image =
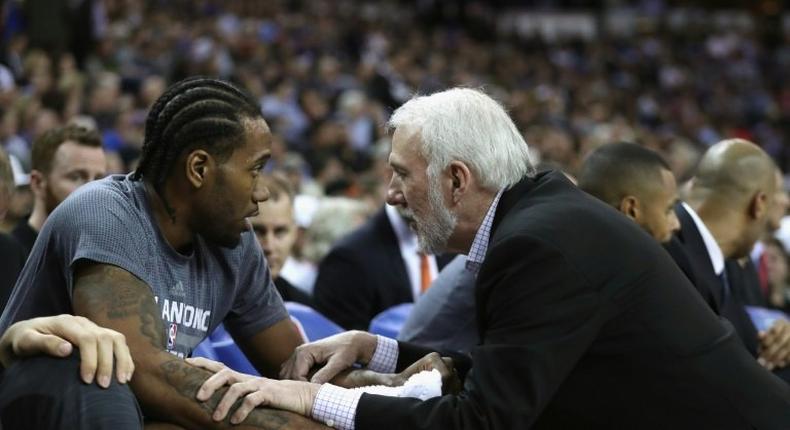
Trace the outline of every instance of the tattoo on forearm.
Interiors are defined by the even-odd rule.
[[[205,381],[211,374],[204,370],[192,366],[178,359],[174,359],[164,363],[160,366],[167,381],[179,394],[195,402],[197,392]],[[252,412],[245,421],[245,424],[273,430],[282,428],[290,422],[283,412],[269,409],[257,409]],[[207,402],[197,402],[208,414],[212,414],[227,390],[227,386],[217,391]],[[243,398],[237,401],[226,418],[226,423],[230,424],[229,420],[233,410],[238,408],[243,400]]]

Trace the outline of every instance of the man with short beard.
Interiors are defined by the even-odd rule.
[[[30,176],[30,185],[34,195],[33,211],[29,217],[21,220],[13,230],[13,235],[29,254],[44,223],[53,210],[74,191],[82,185],[106,176],[106,160],[99,132],[77,126],[69,125],[47,131],[32,144],[32,168]]]
[[[430,351],[363,332],[348,332],[298,348],[281,372],[295,381],[279,381],[247,377],[222,370],[206,382],[198,395],[203,398],[228,381],[234,383],[215,412],[221,418],[241,396],[245,401],[232,415],[237,420],[262,403],[306,415],[340,429],[720,429],[790,429],[790,389],[763,368],[745,351],[729,326],[722,325],[662,247],[634,223],[609,206],[578,189],[560,172],[535,173],[522,135],[500,104],[478,90],[458,88],[412,99],[395,111],[388,122],[394,131],[389,162],[394,171],[388,192],[388,203],[411,210],[421,244],[430,249],[468,253],[467,266],[477,272],[475,317],[482,342],[472,350],[470,363],[454,363],[464,383],[460,393],[443,384],[446,395],[425,400],[366,394],[323,383],[340,371],[361,363],[388,373],[407,366]],[[449,365],[440,360],[432,366],[449,382],[454,379]],[[315,365],[322,367],[305,383]]]

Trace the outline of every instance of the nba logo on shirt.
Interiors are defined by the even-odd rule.
[[[169,350],[173,349],[176,343],[177,330],[177,324],[175,323],[171,323],[169,327],[168,334],[167,350]]]

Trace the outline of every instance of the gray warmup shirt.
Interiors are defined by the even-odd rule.
[[[164,239],[151,213],[142,182],[130,180],[128,176],[114,175],[81,187],[55,209],[47,220],[18,279],[7,306],[0,318],[0,334],[16,321],[42,316],[72,313],[72,295],[74,268],[78,261],[85,260],[117,266],[138,277],[150,287],[160,310],[168,352],[181,357],[188,356],[194,347],[222,322],[236,339],[247,338],[289,316],[273,283],[261,249],[251,229],[243,233],[239,245],[231,249],[208,243],[199,236],[195,238],[192,255],[180,255]]]

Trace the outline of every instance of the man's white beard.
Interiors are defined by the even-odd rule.
[[[421,219],[408,209],[404,211],[404,215],[416,225],[416,233],[420,250],[427,254],[438,254],[446,251],[447,243],[457,224],[457,216],[450,211],[444,204],[440,189],[438,178],[436,179],[429,177],[428,191],[429,219]]]

